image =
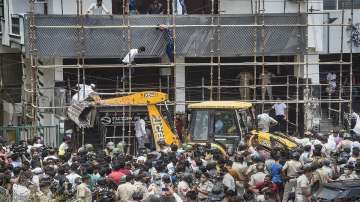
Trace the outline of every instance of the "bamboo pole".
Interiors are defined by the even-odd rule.
[[[262,70],[261,74],[262,82],[261,80],[262,85],[261,90],[262,88],[262,101],[264,101],[266,98],[266,92],[268,93],[269,99],[269,100],[273,98],[270,97],[270,95],[266,88],[265,83],[265,45],[265,26],[264,28],[265,22],[265,17],[264,11],[265,13],[264,7],[263,10],[260,10],[259,11],[262,20],[261,35],[261,52]],[[265,104],[263,103],[261,112],[264,113],[265,108]],[[259,3],[259,9],[260,9],[260,1]],[[267,79],[272,79],[270,78],[269,78]],[[271,86],[270,88],[272,88]]]
[[[213,100],[213,80],[214,68],[213,64],[214,56],[214,40],[215,29],[213,25],[214,25],[214,0],[211,0],[211,23],[212,27],[211,34],[212,32],[211,36],[210,47],[211,45],[210,60],[210,100]]]
[[[343,49],[344,35],[344,28],[345,27],[341,26],[341,37],[340,54],[340,70],[339,93],[339,99],[343,98],[342,97],[343,87],[342,82],[343,82],[342,78],[343,74],[343,63],[342,65],[343,59],[343,55],[344,47]],[[342,103],[339,103],[338,107],[339,109],[338,118],[338,122],[339,126],[342,125]],[[344,23],[344,18],[345,12],[343,7],[342,11],[342,15],[341,19],[343,25]],[[350,43],[352,43],[351,41]]]
[[[298,68],[296,80],[296,118],[295,122],[296,126],[296,134],[299,134],[299,80],[301,65],[300,63],[301,59],[301,50],[299,50],[299,52],[297,56]],[[301,5],[299,0],[298,5],[298,21],[299,21],[301,9]],[[307,41],[304,42],[307,43]],[[307,47],[307,44],[306,45]]]
[[[349,113],[352,113],[352,96],[353,74],[353,43],[351,40],[350,45],[350,73],[349,78],[350,88],[349,105]],[[351,24],[353,24],[354,14],[353,10],[354,8],[354,0],[351,0]],[[351,29],[351,37],[353,34],[353,29]]]
[[[217,56],[217,66],[218,72],[217,79],[218,77],[217,86],[217,100],[221,100],[221,38],[220,33],[221,35],[220,20],[221,14],[220,4],[218,4],[218,8],[217,23],[218,27],[217,28]]]

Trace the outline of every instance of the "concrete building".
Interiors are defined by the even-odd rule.
[[[352,101],[356,102],[357,88],[350,90],[349,86],[358,84],[360,75],[356,67],[359,62],[360,42],[359,33],[360,13],[358,9],[359,4],[354,0],[353,10],[349,0],[298,1],[292,0],[277,1],[269,0],[215,0],[187,1],[188,15],[179,15],[167,14],[171,7],[176,7],[173,1],[161,1],[164,7],[164,15],[151,15],[145,14],[148,3],[137,2],[138,15],[122,15],[124,2],[120,0],[104,0],[103,3],[113,16],[82,16],[95,0],[49,0],[45,1],[35,0],[33,5],[26,0],[1,0],[0,5],[2,9],[1,37],[3,46],[21,50],[23,58],[18,60],[22,70],[22,99],[31,104],[32,76],[31,57],[36,56],[37,82],[37,124],[44,126],[59,126],[60,133],[71,126],[67,124],[64,107],[73,93],[77,83],[96,83],[99,92],[130,91],[138,91],[146,89],[159,90],[169,93],[174,105],[173,112],[186,113],[186,104],[203,100],[237,100],[244,99],[261,105],[258,110],[266,110],[279,98],[288,104],[290,116],[289,131],[301,133],[320,125],[321,131],[332,123],[323,118],[333,117],[334,122],[341,123],[343,114],[350,111]],[[120,81],[126,71],[121,61],[130,48],[136,48],[142,45],[148,50],[135,59],[137,64],[131,84]],[[167,24],[175,33],[175,66],[170,65],[165,53],[166,43],[162,34],[155,30],[156,24]],[[327,83],[327,75],[331,71],[337,75],[335,92],[331,94],[326,93]],[[262,76],[269,71],[272,75],[271,83],[272,97],[263,85]],[[21,117],[26,119],[25,123],[30,123],[32,118],[24,118],[33,108],[23,104]],[[250,75],[253,81],[239,81],[246,74]],[[244,98],[240,95],[246,87],[250,92]],[[9,105],[3,101],[3,111],[9,111]],[[35,33],[32,37],[29,33],[33,22]],[[3,125],[10,123],[6,115],[3,118]],[[28,12],[32,10],[37,15],[33,16]],[[81,69],[71,68],[79,66],[88,68]],[[114,126],[113,134],[117,133]]]

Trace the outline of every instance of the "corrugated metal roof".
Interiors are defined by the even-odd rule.
[[[205,101],[207,102],[203,102],[189,105],[188,108],[193,109],[246,109],[251,107],[252,105],[252,104],[247,102],[233,101]]]

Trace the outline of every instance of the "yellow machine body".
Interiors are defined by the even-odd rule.
[[[171,125],[164,117],[158,109],[157,104],[164,103],[168,100],[168,96],[166,93],[151,91],[145,91],[143,92],[138,92],[128,95],[107,99],[102,99],[98,96],[93,96],[91,101],[85,101],[81,103],[76,103],[69,108],[68,114],[71,119],[80,127],[92,127],[93,125],[92,118],[96,112],[96,107],[113,106],[146,106],[150,122],[151,122],[152,132],[156,146],[157,151],[161,149],[158,143],[160,140],[164,140],[167,145],[175,144],[179,146],[180,142],[178,137]]]

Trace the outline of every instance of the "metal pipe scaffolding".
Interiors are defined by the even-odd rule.
[[[341,62],[311,62],[307,63],[298,61],[300,62],[244,62],[220,63],[223,67],[230,66],[264,66],[262,65],[269,66],[286,66],[307,65],[305,64],[312,65],[339,65]],[[71,69],[84,68],[128,68],[128,66],[123,64],[99,64],[93,65],[89,64],[85,64],[81,66],[77,65],[38,65],[38,68],[67,68]],[[151,63],[147,64],[136,64],[130,65],[134,68],[141,67],[173,67],[176,65],[181,65],[189,67],[208,66],[212,66],[218,64],[216,63],[178,63],[170,64],[154,63]],[[352,63],[350,62],[343,62],[341,63],[344,65],[349,65]]]
[[[287,123],[295,126],[297,132],[299,132],[301,106],[313,103],[329,104],[328,110],[340,114],[345,111],[345,104],[349,104],[349,112],[353,111],[352,106],[353,46],[352,42],[349,43],[350,55],[350,61],[344,61],[345,54],[344,39],[344,26],[353,26],[353,8],[351,8],[351,21],[345,24],[343,8],[341,23],[331,23],[327,22],[320,24],[309,22],[309,16],[315,14],[329,14],[322,12],[313,13],[310,9],[309,1],[298,1],[297,20],[294,24],[266,24],[267,17],[263,0],[251,1],[253,16],[251,24],[221,24],[223,15],[220,7],[216,11],[215,0],[211,0],[211,6],[208,24],[177,24],[176,5],[166,1],[166,13],[161,20],[166,20],[165,27],[172,29],[174,41],[173,51],[175,63],[125,64],[85,64],[85,58],[87,57],[85,44],[86,40],[85,31],[96,29],[121,29],[125,46],[121,47],[123,52],[130,51],[133,43],[132,34],[133,29],[141,28],[154,29],[159,25],[135,25],[131,24],[129,5],[129,0],[124,0],[122,6],[122,23],[111,25],[88,25],[82,9],[83,0],[77,0],[77,19],[75,25],[39,25],[35,22],[34,5],[36,0],[30,0],[29,25],[29,51],[31,71],[31,88],[24,86],[23,90],[26,95],[31,95],[31,100],[27,100],[27,104],[31,107],[31,118],[33,126],[36,127],[36,116],[40,109],[61,109],[69,106],[40,106],[38,91],[46,88],[37,88],[38,79],[37,74],[37,69],[77,69],[77,85],[93,79],[85,74],[87,69],[121,68],[123,81],[122,86],[122,92],[118,92],[119,79],[117,74],[116,92],[98,94],[107,96],[131,94],[142,89],[153,89],[149,83],[139,87],[132,73],[132,68],[170,68],[173,72],[173,83],[168,85],[168,92],[176,91],[178,87],[176,83],[176,66],[185,66],[189,71],[201,67],[208,68],[206,74],[201,75],[201,85],[184,86],[185,90],[201,90],[201,100],[221,100],[228,95],[234,95],[232,88],[252,88],[253,95],[243,101],[261,105],[262,113],[272,104],[281,102],[285,103],[295,111],[295,118]],[[280,56],[287,53],[271,52],[271,55],[266,55],[267,45],[267,28],[296,28],[299,33],[305,28],[324,27],[336,27],[341,29],[341,36],[340,59],[326,62],[309,60],[309,55],[313,53],[309,46],[309,37],[306,33],[303,40],[300,34],[297,35],[297,50],[295,55],[286,55],[293,57],[285,62]],[[37,29],[76,29],[76,36],[77,60],[76,65],[64,65],[38,64],[36,33]],[[209,62],[180,62],[175,58],[178,56],[177,47],[181,47],[177,34],[178,28],[210,28],[210,49],[207,54]],[[251,62],[225,62],[224,48],[221,33],[228,28],[254,28],[251,31],[253,47],[250,54],[246,55],[238,53],[238,57],[251,56]],[[340,74],[339,95],[333,98],[329,97],[322,99],[321,89],[329,84],[317,84],[311,83],[311,66],[333,66],[339,70]],[[112,138],[127,141],[128,145],[132,145],[132,121],[125,122],[125,116],[130,119],[134,113],[131,107],[122,106],[122,112],[123,122],[121,126],[115,126],[112,137],[104,136],[103,140],[107,141]],[[265,82],[266,73],[275,67],[280,68],[288,67],[293,68],[294,79],[290,81],[291,75],[286,75],[286,83],[282,84],[277,83]],[[237,73],[247,71],[253,75],[254,83],[247,85],[230,85],[239,80],[226,78],[226,72],[232,67]],[[286,87],[286,99],[277,100],[270,96],[266,99],[267,88],[276,88]],[[343,79],[345,69],[349,68],[349,92],[344,90]],[[312,89],[320,87],[320,99],[316,100],[309,99],[314,96]],[[184,102],[170,102],[171,105],[199,102],[190,98]],[[269,62],[267,56],[277,56],[276,62]],[[340,115],[337,123],[341,125],[342,120]],[[118,127],[122,128],[119,134],[115,131]],[[302,11],[302,5],[306,5],[306,11]],[[331,109],[331,103],[339,108]],[[306,14],[306,23],[301,19]],[[272,77],[273,81],[281,77]],[[116,20],[119,16],[111,16]],[[301,47],[305,43],[306,49]],[[161,77],[159,81],[161,91]],[[84,135],[81,142],[84,144]],[[151,18],[151,14],[145,16]],[[261,98],[257,95],[261,92]],[[156,83],[154,87],[158,88]]]
[[[261,28],[272,27],[311,27],[313,26],[318,27],[335,26],[333,27],[340,26],[338,27],[345,26],[351,26],[351,24],[308,24],[310,25],[304,24],[267,24],[253,25],[245,24],[241,25],[237,24],[234,24],[230,25],[174,25],[176,26],[168,25],[163,27],[170,28],[174,27],[177,28],[188,28],[207,27],[212,28],[233,27],[252,27],[250,28],[257,27]],[[130,26],[124,25],[109,25],[103,26],[91,25],[87,25],[83,27],[85,28],[83,29],[104,29],[125,28],[123,29],[132,28],[156,28],[159,26],[157,25],[128,25]],[[81,28],[81,26],[73,25],[67,25],[63,26],[55,25],[48,26],[42,25],[32,25],[38,29],[77,29]]]

